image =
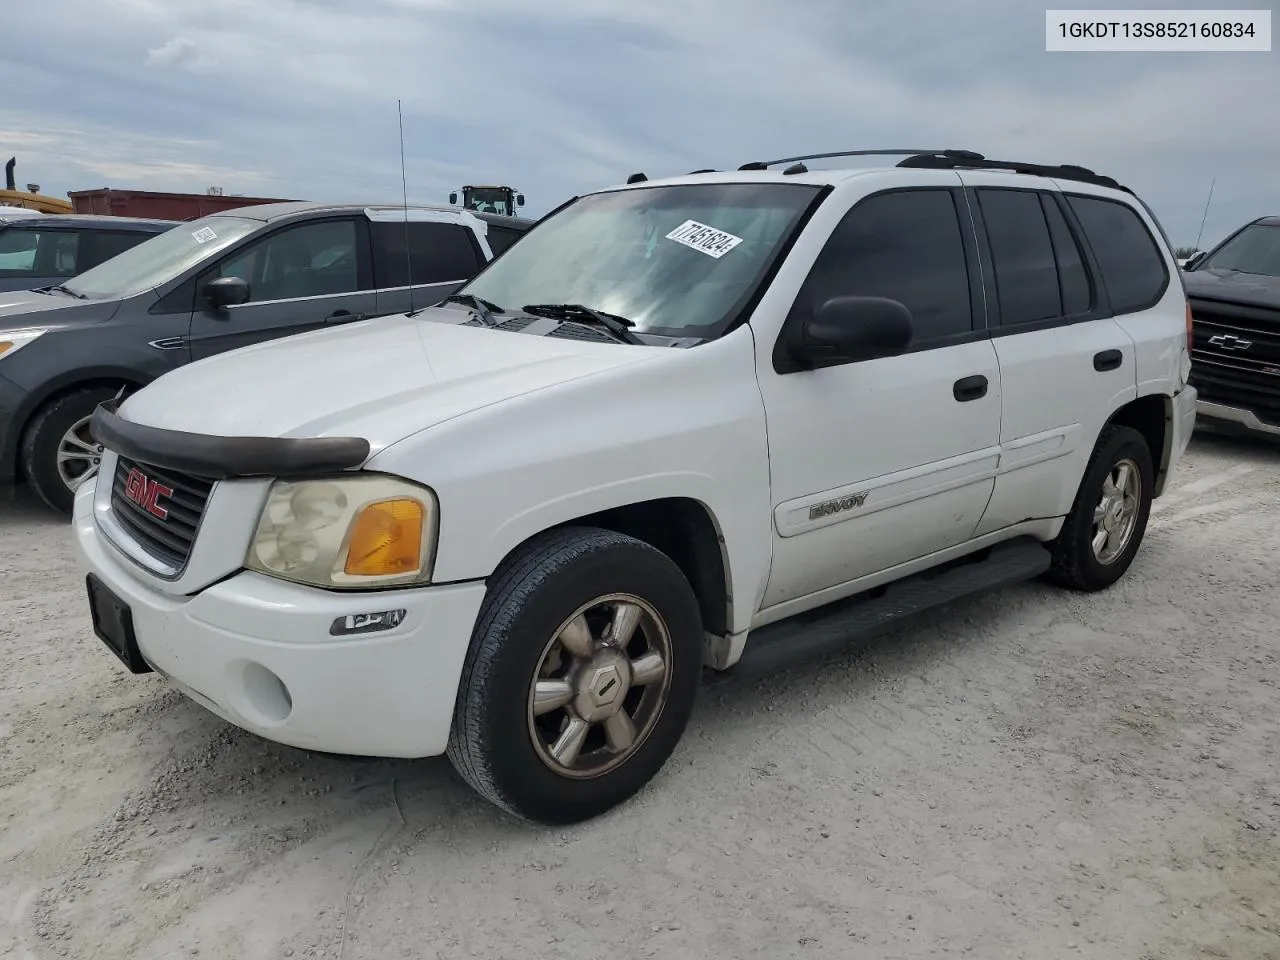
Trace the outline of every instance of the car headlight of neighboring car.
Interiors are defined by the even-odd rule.
[[[10,356],[18,350],[32,342],[47,331],[43,328],[27,328],[5,332],[0,332],[0,359]]]
[[[430,489],[395,478],[372,474],[320,480],[275,482],[271,488],[246,558],[246,567],[266,575],[327,588],[370,588],[427,583],[431,576],[438,525],[438,501]]]

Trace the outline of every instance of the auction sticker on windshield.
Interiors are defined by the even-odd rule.
[[[216,233],[210,227],[204,227],[191,233],[192,236],[197,242],[202,244],[217,239]]]
[[[742,238],[691,219],[686,221],[665,236],[665,238],[679,243],[716,259],[720,258],[742,242]]]

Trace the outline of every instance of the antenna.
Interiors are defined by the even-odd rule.
[[[1216,183],[1216,174],[1211,180],[1201,225],[1195,243],[1195,251],[1200,252],[1200,244],[1209,210],[1215,183]]]
[[[404,231],[406,266],[406,275],[409,293],[409,312],[414,313],[414,297],[411,267],[411,257],[409,231],[409,211],[407,197],[407,182],[405,162],[404,133],[401,99],[397,99],[397,109],[399,125],[400,160],[402,179],[402,189],[404,220]]]

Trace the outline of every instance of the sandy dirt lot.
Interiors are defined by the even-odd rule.
[[[672,763],[637,800],[590,824],[554,831],[515,822],[472,797],[443,760],[406,763],[332,758],[273,745],[231,728],[153,677],[129,677],[93,638],[65,527],[24,497],[0,502],[0,958],[158,959],[163,958],[519,958],[876,958],[1280,958],[1280,563],[1280,452],[1247,443],[1199,437],[1157,512],[1130,576],[1106,594],[1081,598],[1036,583],[965,603],[871,647],[755,683],[736,682],[708,690]]]

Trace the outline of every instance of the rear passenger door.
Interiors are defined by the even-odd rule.
[[[282,226],[233,250],[202,275],[197,284],[190,333],[191,359],[199,359],[236,348],[362,318],[373,313],[376,305],[369,254],[366,222],[363,217],[331,217]],[[249,283],[249,302],[217,310],[204,297],[203,286],[215,278],[237,276]]]
[[[1000,436],[1000,464],[993,495],[976,533],[981,535],[1030,519],[1059,516],[1068,512],[1098,433],[1112,411],[1136,394],[1135,347],[1127,333],[1114,321],[1106,290],[1097,280],[1098,271],[1069,206],[1057,190],[1012,188],[1006,177],[968,171],[964,175],[983,257],[989,325],[999,364],[1003,391]]]
[[[439,302],[474,277],[488,260],[487,251],[482,248],[475,232],[457,220],[421,219],[419,212],[412,212],[407,222],[400,216],[372,220],[370,224],[377,295],[377,312],[381,315],[401,313]]]

